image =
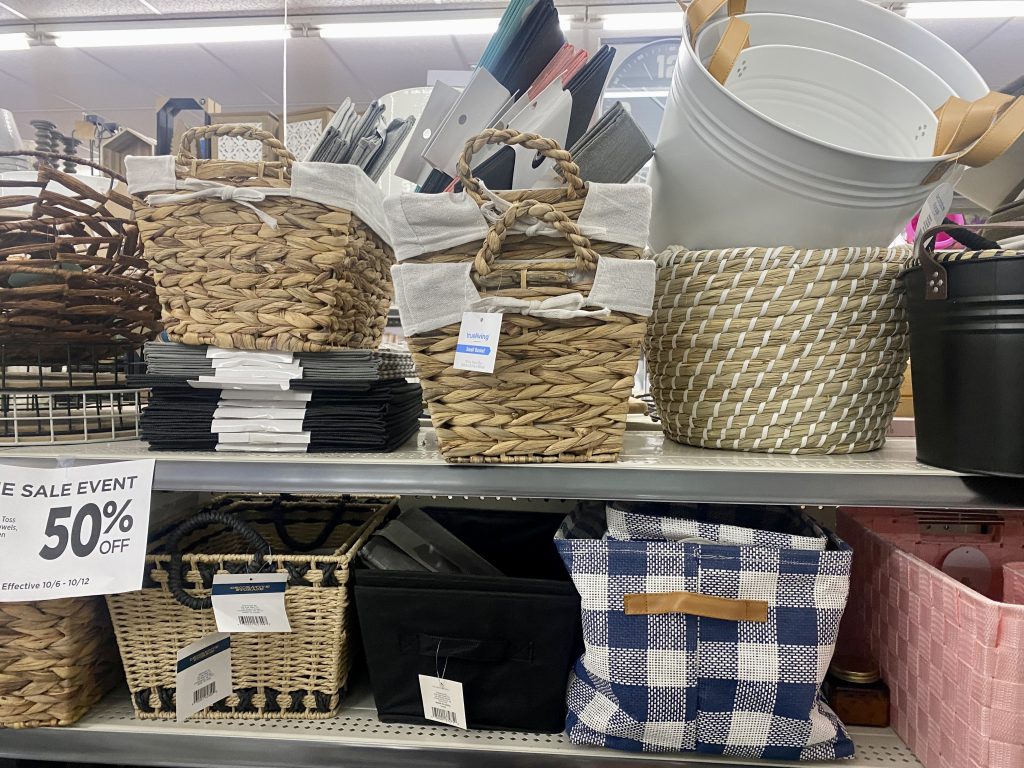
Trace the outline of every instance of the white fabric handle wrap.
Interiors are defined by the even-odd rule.
[[[587,300],[580,292],[547,298],[541,301],[529,301],[508,297],[486,296],[470,303],[468,311],[477,312],[490,312],[515,313],[551,319],[568,319],[581,317],[602,318],[610,316],[611,311],[608,307],[592,310],[584,309]]]
[[[415,335],[460,322],[465,311],[519,313],[550,319],[567,319],[577,317],[603,318],[616,311],[647,317],[651,315],[654,297],[656,264],[651,260],[628,260],[601,256],[589,296],[576,292],[533,302],[507,297],[481,296],[471,279],[472,264],[468,262],[444,264],[401,263],[392,267],[395,295],[405,334]]]
[[[129,193],[139,196],[149,195],[148,202],[154,205],[169,204],[199,199],[229,200],[250,208],[266,225],[277,228],[273,218],[255,208],[253,204],[271,196],[294,197],[352,212],[390,246],[394,242],[385,212],[383,192],[357,165],[295,162],[291,169],[292,179],[290,188],[266,187],[237,187],[217,182],[189,178],[179,181],[176,176],[174,156],[139,157],[131,156],[124,159]],[[171,194],[167,190],[181,190]]]
[[[277,229],[277,219],[255,207],[252,203],[264,201],[268,196],[290,196],[291,192],[287,189],[246,187],[237,187],[216,182],[190,178],[176,183],[176,189],[188,190],[176,193],[149,195],[149,202],[154,205],[162,205],[179,203],[202,199],[213,199],[236,202],[253,211],[262,222],[273,229]]]

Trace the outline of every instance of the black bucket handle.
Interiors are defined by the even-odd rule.
[[[934,256],[934,242],[937,235],[941,233],[948,234],[966,247],[978,250],[1000,250],[999,243],[975,234],[972,230],[980,230],[991,225],[987,224],[968,224],[942,223],[918,234],[915,245],[915,255],[921,266],[925,279],[925,300],[946,300],[948,296],[948,274],[946,269]],[[1000,227],[1016,227],[1024,231],[1024,221],[999,222]]]
[[[265,558],[271,554],[270,544],[253,528],[237,516],[217,509],[208,509],[198,513],[184,522],[169,535],[167,545],[170,555],[170,563],[168,573],[168,589],[176,601],[183,606],[197,611],[210,609],[212,605],[212,597],[199,598],[191,596],[184,590],[182,571],[183,567],[180,540],[193,531],[210,524],[219,524],[237,533],[254,552],[253,558],[247,566],[247,572],[252,573],[261,571],[265,563]]]

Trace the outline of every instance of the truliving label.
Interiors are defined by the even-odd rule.
[[[270,573],[266,574],[214,574],[212,589],[212,603],[218,630],[222,632],[291,632],[284,599],[288,574]]]
[[[233,694],[233,685],[231,671],[231,637],[224,633],[215,633],[206,636],[178,651],[176,675],[176,718],[178,722]]]
[[[460,330],[453,367],[458,370],[492,373],[495,365],[502,319],[502,313],[486,313],[464,312]]]

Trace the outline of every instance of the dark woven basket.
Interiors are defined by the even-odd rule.
[[[109,178],[108,190],[98,191],[65,172],[39,161],[36,181],[0,181],[0,342],[64,342],[85,345],[140,346],[159,332],[159,303],[143,254],[137,226],[129,219],[133,200],[113,187],[123,177],[90,161],[53,153],[29,152],[0,152],[0,157],[28,157],[43,160],[67,159],[99,170]],[[6,195],[4,189],[14,187],[39,189],[38,195]],[[31,205],[31,213],[13,210]]]

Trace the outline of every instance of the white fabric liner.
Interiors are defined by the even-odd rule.
[[[152,157],[126,157],[125,161],[129,192],[140,196],[154,192],[179,194],[161,194],[149,198],[151,205],[207,198],[212,199],[233,200],[254,210],[259,218],[269,226],[276,226],[267,215],[254,208],[251,204],[272,196],[291,196],[351,211],[370,227],[379,236],[391,246],[392,242],[387,216],[384,211],[384,193],[358,166],[344,164],[295,162],[292,167],[292,184],[290,188],[254,187],[236,187],[215,182],[192,179],[178,180],[175,175],[175,157],[167,155]]]
[[[384,204],[391,230],[396,259],[400,262],[470,242],[483,242],[491,221],[497,219],[510,204],[486,190],[492,200],[482,208],[465,193],[424,194],[407,192],[388,198]],[[609,184],[589,183],[583,209],[577,223],[582,233],[590,238],[642,248],[647,246],[652,203],[651,188],[644,184]],[[512,228],[513,232],[562,238],[562,234],[548,225],[524,218]]]
[[[480,295],[470,277],[472,263],[436,264],[403,263],[391,267],[396,299],[404,331],[409,336],[460,322],[465,311],[498,311],[506,313],[519,313],[556,319],[575,317],[606,317],[612,310],[649,317],[652,311],[654,296],[656,266],[652,260],[629,260],[601,257],[599,261],[590,295],[572,294],[536,301]]]

